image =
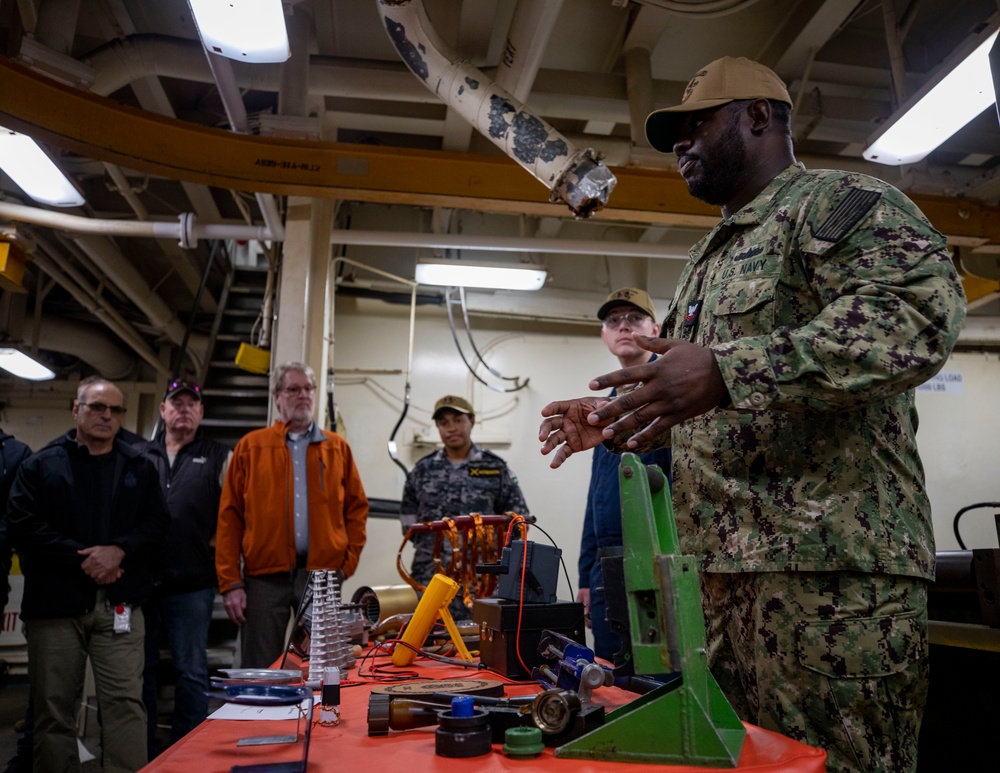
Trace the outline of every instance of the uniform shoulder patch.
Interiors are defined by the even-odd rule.
[[[882,193],[878,191],[852,187],[828,217],[813,230],[813,237],[823,241],[836,242],[844,238],[857,223],[865,216],[881,197]]]

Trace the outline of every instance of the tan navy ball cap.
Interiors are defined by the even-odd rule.
[[[622,288],[609,295],[597,312],[597,318],[602,321],[613,308],[627,305],[632,306],[647,314],[655,321],[656,317],[654,305],[649,295],[643,290],[635,288]]]
[[[743,57],[723,57],[712,62],[701,69],[687,84],[680,104],[654,111],[647,118],[645,124],[646,137],[652,147],[661,152],[672,152],[683,114],[720,106],[736,100],[757,99],[761,98],[784,102],[791,106],[792,101],[785,85],[775,72],[762,64]]]
[[[434,411],[432,415],[432,419],[436,420],[444,410],[452,410],[467,415],[474,416],[474,410],[471,404],[463,398],[452,395],[446,395],[437,401],[434,407]]]

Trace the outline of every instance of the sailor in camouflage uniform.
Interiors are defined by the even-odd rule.
[[[482,449],[470,439],[475,420],[474,408],[462,397],[447,395],[436,402],[432,417],[438,429],[444,447],[421,459],[410,472],[405,483],[401,504],[402,524],[405,532],[411,522],[424,522],[473,513],[500,514],[510,511],[527,516],[529,512],[517,481],[504,461],[490,450]],[[416,534],[413,539],[415,553],[410,572],[413,579],[426,586],[435,572],[433,556],[435,534]],[[440,562],[447,565],[452,548],[445,539],[441,546]]]
[[[643,382],[613,402],[589,398],[546,405],[540,437],[556,468],[572,453],[603,441],[619,449],[640,452],[672,441],[674,506],[684,552],[700,557],[710,665],[741,718],[827,750],[829,771],[910,771],[916,768],[917,736],[927,692],[927,582],[933,578],[935,552],[930,510],[916,444],[914,388],[942,368],[956,340],[965,315],[965,299],[944,239],[901,192],[881,181],[861,174],[805,170],[792,155],[788,93],[776,74],[755,62],[727,57],[705,66],[688,85],[682,105],[651,113],[645,127],[652,147],[678,155],[678,169],[694,196],[721,207],[723,220],[693,248],[658,339],[636,339],[660,357],[656,362],[594,379],[594,390]]]

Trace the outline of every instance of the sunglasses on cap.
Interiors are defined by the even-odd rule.
[[[183,380],[173,380],[167,384],[166,397],[168,398],[182,391],[189,391],[200,400],[201,398],[201,392],[200,388],[197,384]]]

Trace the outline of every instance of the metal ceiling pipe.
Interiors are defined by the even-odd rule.
[[[645,119],[654,108],[651,68],[651,55],[649,49],[641,47],[632,47],[625,52],[626,76],[628,86],[631,145],[646,148],[650,147],[644,131]]]
[[[231,60],[205,50],[204,53],[208,62],[233,132],[245,134],[249,132],[249,119],[232,68]],[[269,236],[267,240],[284,241],[284,229],[274,195],[257,192],[254,195],[262,214]]]
[[[688,260],[688,249],[652,244],[642,244],[634,242],[605,242],[593,240],[501,237],[460,234],[443,234],[392,232],[334,229],[331,233],[331,243],[341,245],[356,245],[442,249],[463,249],[506,252],[527,252],[584,255],[606,255]]]
[[[149,212],[139,197],[132,188],[120,167],[114,164],[105,162],[104,167],[115,186],[118,193],[122,196],[132,209],[136,216],[141,221],[149,221]]]
[[[550,190],[550,200],[565,202],[575,217],[587,217],[605,206],[617,180],[592,148],[576,149],[552,127],[526,110],[523,104],[493,82],[480,70],[450,50],[431,25],[420,0],[378,0],[377,6],[390,40],[405,64],[425,86]]]
[[[278,115],[289,116],[308,116],[309,72],[310,63],[309,48],[310,19],[299,5],[293,9],[291,15],[286,17],[286,28],[289,40],[289,45],[293,55],[279,65],[281,73],[281,81],[278,93]]]
[[[496,76],[496,84],[522,102],[528,98],[543,57],[545,49],[563,5],[563,0],[518,0],[514,13]]]
[[[671,23],[671,14],[654,6],[642,5],[634,15],[622,47],[625,69],[629,127],[632,147],[640,149],[644,154],[651,151],[644,129],[645,119],[655,107],[654,100],[655,87],[652,75],[651,55]],[[629,158],[628,163],[638,162],[638,159]]]
[[[211,83],[212,74],[205,59],[203,46],[197,41],[152,34],[137,34],[123,38],[112,40],[89,55],[86,61],[94,68],[94,81],[91,87],[92,92],[102,96],[107,96],[136,81],[149,76],[165,76],[187,81]]]
[[[0,202],[0,217],[77,233],[128,237],[175,238],[182,247],[191,248],[200,240],[227,239],[269,241],[281,241],[273,233],[267,226],[257,226],[218,224],[200,224],[193,213],[186,213],[179,216],[178,222],[149,222],[93,219],[59,212],[5,202]]]
[[[160,76],[201,83],[212,83],[214,79],[201,42],[155,34],[142,33],[110,41],[88,55],[87,61],[94,70],[93,93],[106,96],[145,77]],[[308,93],[317,96],[359,97],[423,103],[436,103],[435,97],[419,86],[408,72],[394,63],[362,62],[330,56],[312,55],[309,59]],[[248,64],[235,62],[233,68],[239,88],[256,91],[277,92],[281,89],[282,72],[280,64]],[[373,70],[379,70],[379,79],[370,77]]]

